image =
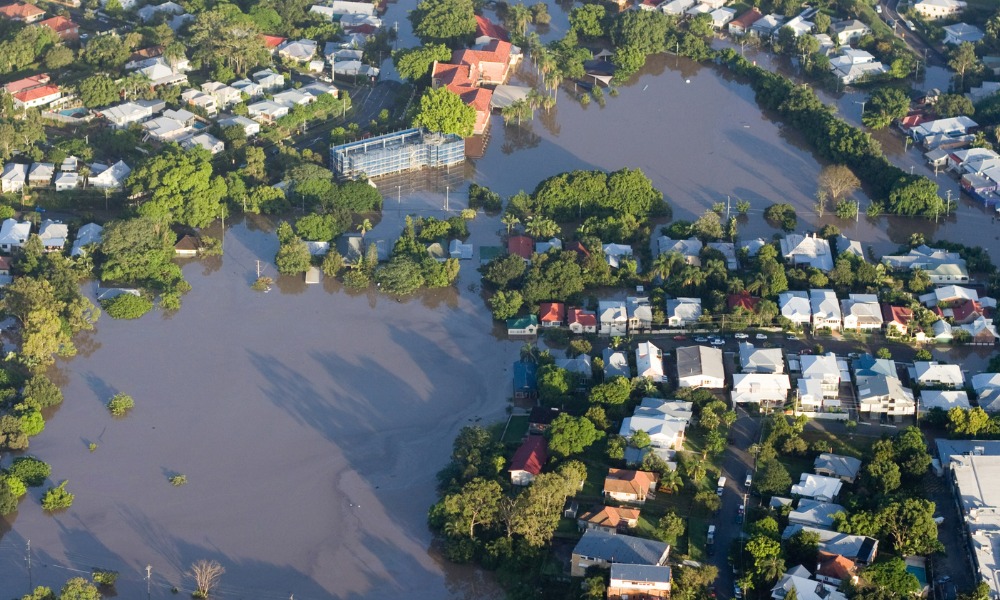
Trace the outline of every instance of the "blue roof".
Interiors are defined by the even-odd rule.
[[[572,553],[612,563],[622,563],[634,565],[657,565],[669,549],[669,545],[665,543],[626,535],[611,534],[595,530],[588,530],[580,540],[574,549]]]
[[[513,364],[513,369],[514,389],[523,390],[533,390],[537,388],[537,363],[518,361]]]

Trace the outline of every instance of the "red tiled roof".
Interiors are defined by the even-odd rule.
[[[852,579],[855,565],[851,560],[843,556],[823,551],[820,551],[818,557],[819,567],[817,573],[829,577],[841,580],[847,580]]]
[[[159,57],[164,53],[164,46],[152,46],[150,47],[138,50],[132,53],[129,58],[129,62]]]
[[[609,492],[631,494],[644,498],[658,478],[656,474],[648,472],[623,469],[609,468],[608,473],[604,485],[604,491]]]
[[[727,305],[731,310],[736,308],[741,307],[749,311],[754,311],[761,298],[753,297],[747,292],[745,291],[739,294],[730,294],[727,298]]]
[[[25,103],[48,96],[58,94],[60,91],[58,86],[51,85],[44,86],[33,88],[14,94],[14,98],[23,103]]]
[[[547,443],[545,438],[541,436],[533,435],[527,438],[514,454],[509,471],[525,471],[534,475],[540,474],[543,466],[547,459]]]
[[[730,26],[734,25],[741,26],[745,29],[747,29],[757,21],[763,17],[762,13],[755,7],[731,21]]]
[[[11,94],[42,86],[49,83],[50,79],[49,74],[41,74],[28,77],[8,83],[4,85],[4,90]]]
[[[264,44],[268,48],[274,48],[278,46],[286,40],[286,38],[277,36],[263,35]]]
[[[572,308],[569,313],[568,324],[578,323],[584,327],[591,326],[596,327],[597,323],[597,318],[595,313],[578,308]]]
[[[510,43],[502,40],[493,39],[480,50],[470,49],[457,50],[453,53],[452,62],[458,64],[466,64],[475,65],[481,62],[489,62],[507,64],[510,58],[512,46]]]
[[[918,126],[926,120],[925,115],[921,113],[914,114],[910,114],[906,116],[901,119],[901,123],[902,127],[906,128],[910,128]]]
[[[18,2],[0,7],[0,15],[14,20],[26,20],[44,14],[45,11],[31,4],[23,3]]]
[[[366,35],[371,35],[378,31],[378,28],[370,24],[364,23],[358,25],[350,26],[345,28],[345,32],[350,33],[358,33]]]
[[[585,257],[589,257],[590,253],[587,249],[580,241],[574,241],[569,243],[566,247],[566,251],[574,251],[581,255]]]
[[[563,323],[565,316],[565,304],[558,302],[548,302],[540,304],[539,319],[540,322],[548,322]]]
[[[534,244],[531,238],[524,236],[511,236],[508,241],[508,250],[509,254],[516,255],[526,260],[530,259],[534,249]]]
[[[475,68],[468,65],[464,65],[445,63],[435,63],[432,72],[432,78],[441,82],[441,84],[457,93],[461,93],[460,91],[456,91],[455,88],[461,88],[472,87],[472,73]]]
[[[638,520],[640,514],[639,510],[631,508],[601,506],[595,508],[579,517],[579,519],[595,525],[606,527],[612,527],[616,528],[623,522],[627,523]]]
[[[489,111],[493,92],[487,88],[474,88],[460,94],[462,101],[471,106],[479,113],[485,113]]]
[[[38,24],[40,25],[48,27],[57,33],[61,33],[73,30],[78,29],[78,25],[73,22],[73,21],[62,16],[56,16],[42,21]]]
[[[476,15],[476,37],[487,36],[491,38],[498,39],[506,41],[510,39],[506,30],[499,25],[480,15]]]
[[[9,271],[11,267],[12,261],[11,257],[0,257],[0,270]]]
[[[977,316],[982,315],[983,309],[979,303],[969,299],[954,303],[951,307],[953,316],[956,322],[963,322],[972,320],[973,316]]]
[[[884,321],[888,323],[896,323],[905,326],[913,319],[913,311],[910,309],[905,307],[893,306],[884,304],[882,307],[883,317]]]

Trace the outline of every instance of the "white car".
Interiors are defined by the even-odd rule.
[[[696,342],[703,343],[708,341],[708,339],[703,337],[698,337],[694,338],[695,343]]]
[[[710,344],[714,346],[721,346],[725,344],[725,340],[716,338],[711,340]]]
[[[760,340],[767,340],[768,338],[769,337],[765,334],[760,333],[756,334],[755,339]]]
[[[733,338],[740,339],[748,339],[749,335],[745,333],[735,333]]]
[[[798,340],[798,337],[794,335],[789,335],[785,338],[788,340]]]

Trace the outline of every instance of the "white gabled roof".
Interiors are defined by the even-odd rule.
[[[791,494],[811,498],[832,500],[838,495],[841,489],[843,482],[838,478],[817,475],[810,473],[801,473],[799,484],[791,486]]]
[[[917,381],[921,383],[928,382],[938,382],[956,387],[963,387],[964,383],[964,377],[960,365],[947,364],[943,364],[933,361],[915,361],[914,365]]]

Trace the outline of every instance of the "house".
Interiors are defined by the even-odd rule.
[[[133,124],[142,122],[152,117],[152,115],[164,110],[166,106],[164,102],[160,100],[152,100],[150,101],[141,100],[133,102],[129,102],[103,109],[99,114],[107,120],[117,129],[121,129],[126,128]]]
[[[317,53],[318,47],[316,42],[308,39],[302,39],[295,41],[287,41],[279,46],[277,51],[279,56],[283,59],[301,63],[311,60]]]
[[[933,361],[914,361],[914,382],[923,387],[936,387],[957,389],[964,387],[964,377],[960,365],[944,364]]]
[[[781,27],[775,31],[775,35],[778,35],[782,29],[790,29],[796,38],[811,33],[815,24],[804,17],[805,12],[789,20]]]
[[[882,306],[882,315],[887,335],[906,336],[909,331],[909,325],[913,318],[913,310],[906,307],[892,306],[887,304]]]
[[[935,288],[930,293],[919,296],[919,301],[929,308],[933,308],[939,305],[958,303],[967,301],[978,303],[980,299],[978,293],[975,289],[971,288],[953,285],[947,285]]]
[[[612,300],[608,301],[601,300],[598,304],[598,314],[600,322],[600,334],[604,335],[619,336],[623,336],[627,334],[627,312],[625,302]]]
[[[1000,82],[990,81],[988,82],[983,82],[979,87],[971,87],[966,97],[975,104],[983,100],[1000,92]]]
[[[625,535],[610,534],[602,531],[587,530],[574,548],[571,559],[571,576],[582,577],[590,566],[606,568],[610,565],[615,564],[661,566],[667,562],[670,547],[666,543]]]
[[[837,41],[839,45],[852,45],[856,43],[863,37],[871,33],[871,29],[862,22],[855,19],[852,19],[830,24],[830,36]]]
[[[829,453],[821,453],[814,461],[814,472],[818,475],[838,478],[847,483],[854,483],[860,471],[862,464],[860,460],[856,458]]]
[[[610,348],[605,348],[602,354],[604,365],[604,375],[606,381],[613,377],[621,376],[627,379],[631,379],[631,372],[627,357],[623,351],[616,351]]]
[[[463,102],[476,110],[474,134],[483,134],[488,127],[493,90],[484,86],[505,84],[512,67],[520,60],[521,54],[520,49],[501,39],[491,39],[483,45],[473,49],[461,49],[453,52],[450,63],[434,62],[431,69],[431,80],[434,88],[445,87],[461,97]]]
[[[817,569],[814,576],[816,580],[839,587],[843,582],[850,582],[855,585],[858,579],[856,566],[853,561],[843,556],[823,551],[819,551],[817,561]]]
[[[979,124],[966,116],[959,116],[930,121],[926,121],[917,126],[913,127],[909,130],[910,135],[918,142],[922,143],[927,139],[933,138],[939,136],[950,138],[959,138],[971,133]]]
[[[79,164],[79,158],[71,155],[64,159],[60,166],[60,171],[67,172],[76,172]]]
[[[988,319],[980,315],[970,323],[962,324],[958,329],[968,332],[970,337],[967,343],[970,345],[991,346],[995,344],[1000,337],[997,332],[992,319]]]
[[[832,270],[834,265],[829,242],[825,239],[812,234],[808,236],[804,236],[796,234],[788,234],[780,242],[781,252],[787,263],[793,266],[804,266],[813,267],[825,272]]]
[[[758,37],[762,39],[767,39],[774,35],[785,21],[785,17],[775,14],[769,14],[757,20],[750,26],[750,34]]]
[[[749,33],[751,26],[763,17],[762,13],[755,6],[738,17],[734,19],[729,23],[728,28],[730,35],[737,37],[741,37]]]
[[[187,89],[181,95],[181,100],[190,105],[195,106],[203,110],[209,116],[214,116],[218,111],[218,103],[215,97],[202,91],[193,89]]]
[[[840,330],[842,322],[842,313],[834,291],[827,289],[811,289],[809,293],[812,318],[812,324],[813,330],[826,329],[834,331]]]
[[[530,485],[536,476],[540,474],[547,459],[547,442],[544,436],[530,434],[517,450],[512,458],[511,464],[508,470],[513,485],[524,486]]]
[[[714,10],[709,13],[712,19],[712,25],[715,30],[723,30],[735,17],[737,12],[735,9],[727,7],[722,7]]]
[[[91,166],[92,175],[88,179],[89,184],[93,187],[101,189],[118,189],[123,187],[125,181],[131,172],[131,168],[122,161],[118,161],[109,167],[98,172],[95,171],[96,164]]]
[[[626,307],[627,327],[629,331],[634,332],[649,330],[652,326],[652,311],[648,297],[626,297]]]
[[[637,376],[646,378],[656,383],[663,382],[666,378],[664,372],[662,357],[662,351],[649,341],[639,343],[635,351],[636,355]]]
[[[966,23],[956,23],[958,24],[949,25],[942,27],[945,33],[944,44],[959,45],[966,42],[976,44],[985,37],[985,33],[977,27]]]
[[[526,261],[530,261],[534,247],[533,241],[529,236],[517,235],[515,236],[511,236],[508,240],[508,253],[511,255],[515,255],[520,257]]]
[[[359,15],[374,16],[376,11],[376,6],[368,2],[357,2],[346,0],[334,0],[329,4],[332,10],[332,14],[336,16],[351,15]]]
[[[595,312],[586,310],[579,308],[570,308],[568,314],[568,325],[571,332],[575,334],[592,333],[596,333],[597,329],[597,317]]]
[[[738,262],[735,244],[730,242],[709,242],[706,247],[717,251],[723,256],[728,270],[732,271],[738,269]]]
[[[173,16],[185,14],[184,8],[175,2],[168,1],[158,5],[149,4],[136,11],[136,15],[145,23],[152,21],[161,13]]]
[[[561,327],[565,320],[565,304],[558,302],[546,302],[539,305],[539,320],[543,328],[552,327]]]
[[[44,15],[45,11],[32,4],[21,2],[15,2],[0,7],[0,17],[16,22],[20,22],[28,24],[40,21]]]
[[[935,408],[940,409],[946,412],[953,408],[969,409],[971,406],[967,392],[963,390],[922,390],[920,394],[918,416],[920,416]]]
[[[474,248],[472,243],[467,244],[458,239],[452,239],[449,243],[449,257],[461,260],[471,260],[474,253]]]
[[[885,73],[888,69],[871,54],[863,50],[845,48],[840,54],[830,60],[830,69],[840,79],[843,84],[847,85]]]
[[[248,115],[262,123],[273,123],[285,116],[290,112],[288,106],[265,100],[251,104],[247,106]]]
[[[937,310],[946,318],[950,318],[955,325],[963,325],[971,323],[986,316],[986,310],[981,303],[973,300],[958,300],[950,303],[943,307],[939,306]]]
[[[669,566],[622,564],[611,564],[610,579],[607,589],[607,600],[649,599],[662,598],[669,598],[671,590],[671,572]]]
[[[85,253],[87,248],[92,245],[100,243],[102,239],[103,227],[94,223],[89,223],[82,226],[77,232],[71,251],[71,256],[79,256]]]
[[[682,449],[687,426],[693,418],[692,403],[675,400],[664,400],[653,398],[644,398],[640,406],[635,409],[632,416],[624,419],[620,428],[619,434],[623,437],[629,439],[640,430],[645,432],[649,435],[651,447],[656,449],[677,450]]]
[[[193,113],[185,110],[174,111],[167,109],[162,116],[154,118],[143,123],[142,126],[147,132],[150,137],[162,142],[178,141],[190,133],[194,117]],[[190,118],[186,117],[190,114]]]
[[[544,254],[553,249],[560,251],[562,250],[562,241],[554,237],[549,240],[536,243],[534,252],[538,254]]]
[[[251,75],[253,81],[265,92],[271,91],[283,88],[285,84],[284,77],[270,69],[266,69]],[[237,87],[234,82],[233,87]]]
[[[755,312],[761,298],[751,296],[750,293],[744,290],[736,294],[729,294],[726,300],[727,306],[731,312],[737,309],[742,309],[751,313]]]
[[[687,11],[697,4],[697,0],[671,0],[660,3],[659,9],[666,15],[682,16]],[[648,3],[642,8],[649,10],[653,7],[657,7],[655,2],[650,8]]]
[[[701,298],[677,298],[666,300],[666,321],[668,326],[675,327],[685,327],[694,325],[698,323],[702,315]]]
[[[314,241],[304,240],[303,242],[306,246],[310,256],[319,257],[325,256],[329,251],[330,247],[330,243],[326,241]]]
[[[213,97],[219,107],[225,108],[242,102],[242,92],[235,88],[217,81],[211,81],[202,84],[201,91]]]
[[[738,346],[741,369],[743,373],[774,373],[779,374],[784,372],[785,365],[782,348],[757,348],[748,342],[741,342]]]
[[[6,252],[10,252],[17,248],[21,248],[28,239],[30,235],[31,223],[26,221],[24,222],[19,222],[12,218],[8,218],[1,223],[0,228],[0,250]]]
[[[12,193],[21,192],[27,182],[27,177],[29,169],[28,165],[17,163],[8,163],[4,166],[2,174],[0,174],[0,192],[5,193]]]
[[[720,389],[725,387],[725,376],[722,358],[722,352],[719,348],[700,346],[678,347],[676,354],[679,387],[686,387]]]
[[[804,498],[799,501],[798,505],[788,516],[788,523],[827,529],[832,529],[834,524],[834,515],[840,512],[848,513],[842,505],[824,501]]]
[[[175,255],[179,257],[188,258],[197,256],[199,248],[199,243],[198,239],[190,235],[183,235],[174,246]]]
[[[235,126],[242,127],[247,138],[259,134],[260,130],[260,124],[252,120],[242,116],[235,116],[219,120],[218,123],[222,128]]]
[[[871,417],[882,414],[896,419],[906,416],[912,416],[916,414],[916,404],[912,390],[903,386],[901,381],[894,376],[878,375],[857,377],[857,397],[860,413],[866,413]]]
[[[841,378],[841,370],[833,353],[822,355],[801,355],[799,359],[802,377],[806,379],[815,379],[822,382],[823,394],[825,398],[837,398],[839,394],[839,386]]]
[[[146,76],[149,80],[149,84],[151,88],[155,88],[168,85],[176,85],[188,82],[185,72],[188,62],[186,59],[181,62],[169,62],[163,57],[152,59],[150,64],[139,69],[138,72]]]
[[[633,254],[633,250],[630,245],[616,244],[603,244],[602,249],[608,264],[613,268],[619,268],[623,260],[632,260]]]
[[[659,478],[657,474],[651,472],[623,469],[609,468],[603,487],[603,493],[606,498],[610,498],[616,501],[638,504],[643,504],[648,498],[652,498],[655,494],[656,485]]]
[[[800,566],[797,574],[789,573],[784,574],[772,590],[771,595],[772,600],[782,600],[791,595],[798,600],[847,600],[847,596],[832,586],[809,579],[810,572]]]
[[[512,318],[506,320],[508,336],[533,336],[537,335],[538,325],[538,318],[534,315],[527,315],[525,316]]]
[[[505,28],[480,15],[476,15],[475,45],[482,45],[494,39],[506,41],[509,41],[509,34]]]
[[[964,0],[920,0],[910,5],[911,10],[927,20],[936,20],[955,16],[959,14],[966,8],[967,4]]]
[[[812,308],[810,302],[809,293],[802,291],[788,291],[779,293],[779,308],[783,317],[789,320],[798,326],[802,326],[811,322],[812,314]]]
[[[703,245],[701,241],[694,237],[684,240],[675,240],[666,236],[662,236],[657,239],[657,254],[661,254],[677,253],[683,257],[685,263],[694,266],[701,266],[701,262],[700,255]]]
[[[573,358],[569,358],[555,359],[555,366],[575,374],[580,378],[588,380],[593,377],[593,369],[591,359],[589,355],[583,354]]]
[[[213,155],[223,152],[225,148],[224,142],[207,133],[199,133],[180,140],[180,145],[186,149],[192,149],[198,147],[203,148]]]
[[[850,294],[848,299],[841,301],[843,325],[844,330],[867,331],[881,330],[883,323],[882,311],[876,294]]]
[[[38,235],[42,242],[43,247],[46,252],[57,252],[62,251],[66,244],[69,236],[68,226],[60,222],[51,220],[45,220],[40,225],[39,231]]]
[[[39,25],[47,27],[56,33],[62,41],[69,42],[73,42],[79,40],[79,26],[71,20],[62,16],[57,16],[41,21]]]
[[[15,108],[23,110],[29,108],[45,106],[54,102],[62,97],[62,92],[58,86],[50,84],[25,90],[12,94],[13,104]]]
[[[233,82],[229,85],[233,88],[237,90],[242,94],[246,94],[251,99],[261,98],[264,94],[264,88],[260,85],[248,79],[242,79]]]
[[[840,492],[843,483],[840,478],[829,477],[807,473],[802,473],[800,477],[800,482],[791,487],[790,494],[823,501],[830,502],[834,500]]]
[[[857,565],[867,565],[873,563],[877,555],[878,540],[870,537],[842,533],[801,525],[789,525],[782,531],[782,539],[786,540],[800,531],[812,532],[819,536],[819,551],[846,557]]]
[[[521,360],[513,363],[513,395],[515,399],[529,399],[537,396],[537,364],[533,362]]]
[[[932,324],[932,340],[938,343],[948,343],[952,341],[953,337],[953,328],[948,322],[943,319],[940,319]]]
[[[28,184],[34,187],[46,187],[51,184],[55,168],[53,163],[33,163],[27,177]]]
[[[911,270],[919,268],[925,272],[933,284],[963,283],[969,281],[969,276],[965,260],[956,253],[932,248],[922,245],[910,250],[909,254],[883,256],[882,262],[892,269],[900,270],[904,269]]]
[[[80,183],[80,176],[75,172],[62,171],[55,177],[54,185],[57,192],[72,190],[78,187]]]
[[[764,373],[733,374],[733,387],[731,393],[731,398],[734,406],[738,404],[756,404],[763,409],[767,407],[782,407],[787,400],[791,384],[788,374]]]
[[[552,421],[561,413],[560,409],[552,407],[533,406],[528,416],[529,426],[528,431],[529,435],[543,435],[547,429],[551,426]]]
[[[581,531],[594,530],[612,534],[623,533],[637,526],[640,512],[637,508],[613,507],[602,505],[593,507],[590,511],[580,514],[577,518],[578,525]]]

